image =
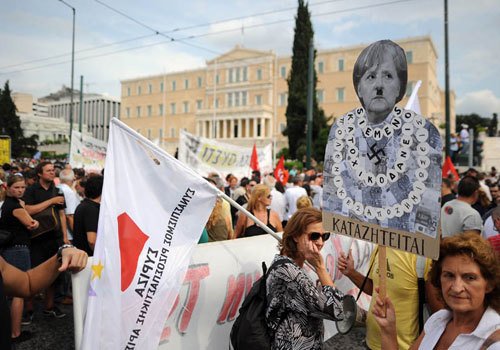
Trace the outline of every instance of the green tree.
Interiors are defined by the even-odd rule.
[[[497,128],[498,124],[497,113],[493,113],[493,117],[491,119],[488,129],[488,136],[491,137],[496,137],[497,135]]]
[[[289,148],[291,158],[297,158],[297,151],[301,145],[306,145],[306,128],[303,126],[307,125],[307,90],[308,54],[310,42],[313,42],[314,34],[307,5],[303,0],[299,0],[295,26],[295,31],[293,47],[292,66],[287,80],[288,86],[288,97],[286,113],[287,125],[283,132],[284,136],[288,136]],[[316,159],[318,159],[317,149],[322,147],[316,145],[321,129],[327,128],[327,120],[323,111],[318,105],[316,95],[316,89],[317,79],[316,72],[314,69],[313,104],[313,139],[312,156]],[[316,50],[313,57],[316,58]],[[324,148],[322,152],[324,155]]]
[[[37,136],[33,136],[25,139],[21,125],[20,117],[16,115],[17,109],[11,96],[11,91],[9,85],[9,81],[7,81],[4,86],[3,90],[0,89],[0,134],[11,136],[11,145],[12,157],[15,158],[25,156],[31,157],[37,149]]]

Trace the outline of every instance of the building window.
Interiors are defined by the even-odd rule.
[[[220,80],[219,74],[217,74],[216,77],[216,84],[219,84]]]
[[[247,104],[247,91],[243,91],[242,93],[241,91],[241,104],[242,106],[246,106]]]
[[[243,81],[247,81],[248,79],[248,72],[247,67],[243,67],[242,70],[242,79]]]
[[[262,69],[258,68],[256,72],[257,80],[262,80]]]
[[[286,124],[284,123],[280,123],[280,132],[283,133],[286,128]]]
[[[261,134],[261,124],[259,121],[257,124],[257,137],[263,136]],[[256,122],[255,119],[254,122]]]
[[[338,88],[337,91],[337,101],[340,102],[344,102],[344,94],[345,88]]]
[[[126,117],[129,118],[130,118],[130,108],[128,107],[126,107]]]
[[[175,103],[171,103],[170,105],[171,115],[175,115],[176,113],[176,105]]]
[[[320,73],[324,73],[324,62],[319,62],[318,65],[318,72]]]
[[[321,103],[324,101],[324,90],[317,90],[316,95],[317,100],[320,104]]]
[[[142,91],[141,86],[138,86],[137,89],[137,95],[141,95]]]
[[[197,100],[196,102],[197,110],[201,110],[202,108],[202,100]]]
[[[150,141],[151,139],[151,130],[149,127],[147,130],[147,137]]]
[[[413,52],[411,51],[406,51],[406,56],[407,64],[412,64],[413,62]]]
[[[170,130],[170,136],[171,138],[175,138],[175,128],[172,127]]]
[[[406,95],[407,97],[411,96],[412,92],[413,92],[414,82],[410,81],[408,81],[407,84],[406,91]]]
[[[233,95],[232,93],[228,93],[227,96],[227,105],[228,107],[232,107],[233,105]]]
[[[240,68],[236,68],[235,71],[236,77],[235,75],[235,80],[236,82],[240,82]]]
[[[256,95],[255,98],[255,104],[258,105],[262,105],[262,95]]]
[[[136,116],[139,118],[141,115],[141,108],[142,107],[138,106],[136,108]]]
[[[172,81],[172,91],[175,91],[176,89],[176,81]]]
[[[131,95],[131,91],[130,87],[127,87],[127,96],[130,96]]]
[[[160,82],[160,92],[162,92],[163,94],[164,90],[164,83],[162,82]]]
[[[338,70],[340,71],[344,71],[344,59],[339,59],[338,62]]]
[[[218,108],[219,106],[219,98],[216,98],[215,103],[215,107]]]
[[[186,79],[184,81],[184,87],[185,89],[189,89],[189,81],[190,80]]]
[[[201,88],[202,86],[202,77],[198,77],[197,80],[197,84],[198,88]]]
[[[152,84],[148,84],[148,93],[151,94],[152,94]]]
[[[159,130],[159,139],[161,145],[163,142],[163,130],[161,127]]]
[[[152,116],[152,107],[153,106],[149,105],[147,107],[147,116],[150,117]]]
[[[231,83],[233,82],[233,69],[231,68],[229,69],[228,70],[228,82]]]
[[[280,75],[282,78],[286,78],[286,67],[284,66],[283,65],[280,69]]]
[[[163,116],[164,112],[164,109],[163,104],[159,104],[159,115],[162,116]]]
[[[287,93],[283,93],[279,94],[279,106],[285,106],[287,102]]]
[[[139,127],[136,131],[138,131],[136,132],[140,134],[141,130]]]
[[[183,104],[183,113],[188,113],[189,111],[189,105],[188,101],[184,101]]]

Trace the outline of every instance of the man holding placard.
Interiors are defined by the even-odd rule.
[[[372,259],[373,267],[364,288],[365,292],[376,296],[375,286],[380,286],[380,294],[385,295],[386,289],[397,308],[398,320],[405,318],[405,322],[398,323],[398,340],[400,348],[408,348],[418,335],[418,279],[426,275],[431,260],[418,259],[414,254],[435,258],[439,253],[439,237],[438,230],[440,207],[442,144],[438,130],[422,116],[412,111],[395,106],[405,95],[408,75],[405,51],[392,41],[382,40],[372,44],[362,51],[355,64],[353,72],[353,83],[362,106],[341,116],[331,128],[325,155],[323,209],[323,221],[326,230],[379,244]],[[339,269],[360,288],[365,277],[355,270],[349,255],[339,258]],[[367,324],[367,346],[372,349],[380,349],[379,330],[369,313]]]

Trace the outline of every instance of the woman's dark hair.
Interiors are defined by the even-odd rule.
[[[297,248],[297,244],[294,239],[297,238],[306,233],[307,228],[309,225],[322,222],[322,215],[321,211],[315,208],[305,208],[296,211],[288,222],[284,230],[283,237],[279,245],[281,255],[285,255],[293,259],[299,258],[300,254]]]
[[[441,287],[441,280],[442,266],[443,262],[446,257],[463,255],[472,259],[479,267],[482,276],[494,289],[485,295],[485,301],[486,305],[491,307],[498,312],[500,312],[500,266],[498,262],[498,257],[490,243],[474,232],[465,232],[453,236],[444,238],[441,242],[440,247],[440,255],[438,260],[433,263],[430,272],[430,281],[438,290],[438,295],[442,301],[444,300]]]

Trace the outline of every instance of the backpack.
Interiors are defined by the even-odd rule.
[[[267,305],[266,290],[266,283],[267,277],[271,271],[280,266],[290,262],[286,259],[276,261],[267,271],[266,263],[262,261],[263,276],[254,283],[249,293],[245,298],[239,311],[239,314],[232,327],[230,335],[230,341],[234,350],[242,350],[271,349],[271,340],[268,333],[265,317],[265,313]]]

